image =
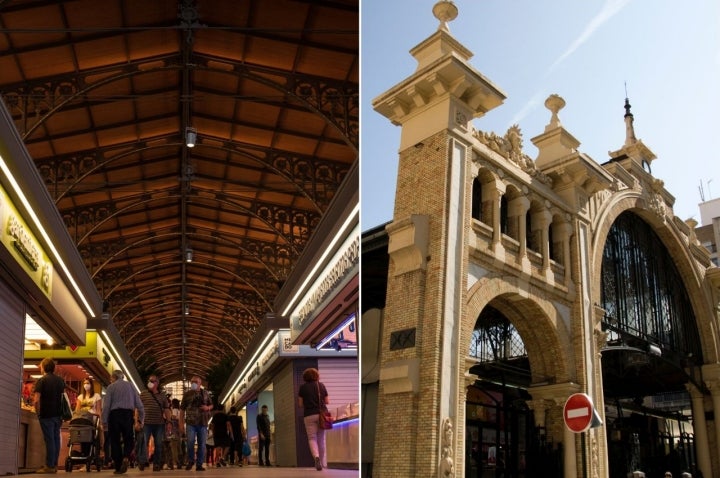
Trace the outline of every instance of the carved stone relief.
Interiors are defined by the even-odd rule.
[[[445,477],[455,477],[454,462],[453,458],[454,454],[453,445],[454,435],[452,419],[450,417],[446,417],[443,421],[442,432],[442,449],[439,466],[440,470],[440,476]]]
[[[534,178],[550,186],[553,180],[536,168],[533,160],[522,151],[522,134],[519,125],[513,125],[508,130],[504,136],[499,136],[493,132],[485,132],[477,130],[473,131],[473,136],[483,144],[521,168],[521,169]]]

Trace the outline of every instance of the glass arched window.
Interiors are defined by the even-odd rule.
[[[701,361],[701,350],[696,321],[684,283],[673,259],[655,231],[635,213],[623,212],[615,221],[609,231],[603,255],[601,278],[601,305],[606,312],[604,323],[610,331],[610,339],[636,338],[647,343],[655,344],[682,357],[692,356]]]
[[[483,310],[478,318],[473,334],[469,352],[470,356],[481,362],[492,362],[509,360],[527,356],[527,352],[523,341],[515,327],[503,314],[493,307],[488,305]]]

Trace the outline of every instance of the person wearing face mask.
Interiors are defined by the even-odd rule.
[[[138,458],[138,465],[141,472],[148,464],[148,453],[151,436],[152,437],[154,449],[153,456],[153,471],[161,471],[163,460],[162,454],[165,429],[165,424],[171,420],[170,404],[166,394],[161,392],[158,377],[154,374],[149,376],[147,384],[147,389],[141,392],[140,397],[144,407],[145,413],[145,417],[143,425],[143,433],[145,446],[141,448],[140,456]]]
[[[95,417],[100,417],[102,412],[102,398],[100,394],[95,392],[94,387],[94,381],[90,378],[83,379],[83,389],[78,396],[76,403],[75,413],[79,415],[87,413],[92,415]]]
[[[76,400],[75,416],[89,418],[94,422],[99,419],[102,413],[102,399],[100,394],[95,392],[92,378],[87,378],[83,380],[83,389]],[[81,443],[81,452],[85,457],[89,454],[91,443]],[[103,434],[99,433],[102,441]],[[100,446],[102,447],[102,442]]]
[[[202,388],[202,380],[198,375],[191,378],[191,389],[184,393],[180,406],[180,418],[179,420],[180,432],[186,434],[187,438],[187,455],[188,461],[186,467],[187,471],[191,470],[194,463],[196,471],[205,471],[203,464],[205,461],[205,454],[207,435],[208,423],[213,406],[212,400],[207,390]],[[195,442],[197,438],[197,455],[195,451]]]

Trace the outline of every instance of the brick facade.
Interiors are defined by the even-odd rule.
[[[478,315],[490,304],[508,318],[522,337],[530,361],[532,408],[551,440],[564,446],[564,476],[606,477],[609,473],[606,428],[600,427],[587,431],[584,441],[564,428],[563,405],[569,394],[581,391],[591,396],[601,416],[604,409],[601,351],[608,337],[599,326],[605,312],[595,305],[600,302],[600,273],[605,239],[616,216],[631,209],[655,229],[678,264],[695,309],[706,363],[717,362],[718,287],[718,275],[706,274],[710,263],[686,224],[672,216],[672,198],[657,180],[643,170],[642,163],[655,157],[641,142],[625,145],[616,156],[617,160],[602,166],[576,150],[579,143],[558,121],[558,112],[566,103],[554,94],[545,103],[552,113],[546,130],[533,140],[540,152],[535,161],[523,153],[520,128],[511,128],[503,135],[476,131],[469,121],[490,111],[504,99],[502,92],[473,70],[468,61],[470,54],[442,28],[412,51],[420,65],[416,73],[374,100],[374,108],[402,127],[394,218],[387,228],[390,260],[379,350],[380,370],[373,477],[464,476],[466,392],[475,377],[470,374],[469,346]],[[707,477],[718,465],[715,433],[698,444],[699,466]],[[471,218],[473,187],[482,188],[480,219]],[[716,368],[706,368],[708,376],[720,376]],[[707,399],[705,409],[714,405]]]

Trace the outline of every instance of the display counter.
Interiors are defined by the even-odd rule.
[[[20,412],[20,424],[18,438],[18,473],[33,473],[38,469],[45,465],[45,456],[46,450],[42,432],[37,415],[34,411],[23,407]],[[67,423],[63,423],[61,430],[61,441],[58,465],[58,469],[63,469],[68,450],[68,434]]]
[[[43,437],[38,418],[35,412],[22,407],[20,414],[20,424],[18,440],[18,468],[20,473],[33,472],[45,464],[45,446]]]
[[[332,429],[325,431],[325,437],[328,468],[358,469],[358,465],[360,460],[359,453],[359,440],[360,426],[358,417],[342,419],[335,422]]]

